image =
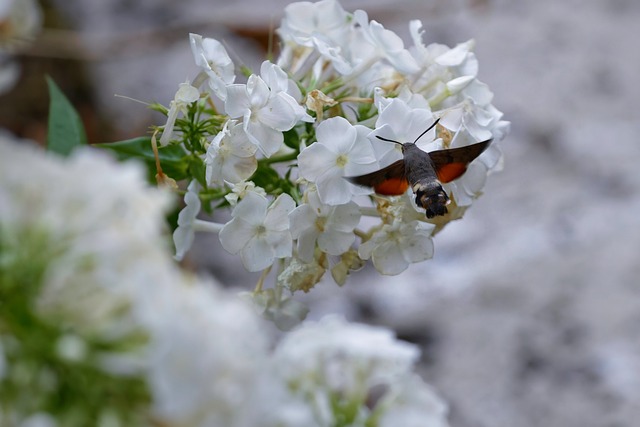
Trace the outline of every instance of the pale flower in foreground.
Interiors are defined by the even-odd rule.
[[[397,340],[390,330],[359,324],[349,323],[337,316],[328,316],[315,323],[307,322],[287,335],[276,348],[273,360],[276,374],[289,384],[291,394],[302,398],[312,407],[322,425],[347,425],[351,426],[376,425],[375,421],[381,418],[385,419],[385,426],[395,416],[400,416],[405,408],[412,411],[403,418],[412,423],[408,425],[415,426],[418,414],[422,419],[422,426],[444,427],[446,410],[443,404],[424,383],[418,383],[412,371],[420,353],[414,345]],[[411,398],[412,392],[417,395]]]
[[[266,198],[250,191],[236,206],[232,213],[233,219],[224,226],[220,232],[219,239],[224,249],[233,254],[240,253],[243,264],[248,271],[260,271],[272,265],[275,258],[282,258],[291,256],[292,248],[292,239],[289,230],[289,222],[288,215],[295,207],[295,203],[289,195],[281,194],[270,207]]]
[[[423,261],[433,256],[434,246],[431,237],[433,226],[416,221],[406,223],[396,220],[391,224],[384,224],[380,230],[376,231],[370,239],[360,245],[358,253],[361,258],[365,260],[371,258],[375,267],[381,274],[390,275],[396,275],[402,272],[412,263]]]
[[[135,308],[151,336],[149,347],[149,381],[153,391],[153,414],[167,424],[212,427],[243,426],[242,418],[246,416],[248,403],[268,357],[268,345],[260,320],[249,306],[232,294],[223,292],[216,282],[199,280],[189,283],[182,278],[180,282],[167,284],[166,280],[150,288],[148,294],[140,300]]]
[[[322,202],[329,205],[336,205],[348,203],[354,196],[370,194],[372,190],[354,185],[347,181],[344,177],[361,175],[375,169],[377,165],[375,154],[367,136],[371,129],[359,125],[353,126],[345,119],[341,117],[335,117],[323,121],[317,128],[316,133],[317,141],[303,150],[298,157],[299,172],[302,177],[316,184],[319,197]]]
[[[379,427],[445,427],[449,426],[447,419],[448,408],[445,402],[417,375],[412,374],[394,384],[390,392],[378,404],[381,408]]]
[[[233,120],[226,122],[221,132],[217,134],[208,147],[205,159],[206,169],[206,179],[209,185],[223,185],[225,181],[234,184],[248,179],[257,170],[257,160],[255,156],[257,148],[250,140],[244,130],[242,124],[236,122]]]

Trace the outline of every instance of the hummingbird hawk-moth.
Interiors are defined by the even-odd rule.
[[[419,148],[415,143],[427,132],[437,125],[438,119],[412,142],[403,143],[378,136],[381,140],[398,144],[402,147],[403,158],[380,170],[364,175],[345,178],[351,182],[358,185],[372,187],[376,193],[383,195],[402,195],[410,186],[416,197],[416,204],[426,209],[426,218],[445,215],[448,211],[446,206],[450,201],[448,196],[441,184],[449,182],[463,175],[469,163],[479,156],[489,145],[492,139],[466,146],[457,148],[439,150],[427,153]]]

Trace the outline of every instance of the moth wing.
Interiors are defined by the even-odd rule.
[[[405,175],[405,169],[404,160],[399,160],[386,167],[371,173],[359,176],[351,177],[346,177],[347,180],[355,184],[363,186],[373,187],[376,193],[386,195],[401,195],[406,191],[409,185]]]
[[[492,139],[463,147],[435,151],[428,153],[434,165],[439,180],[443,183],[449,182],[461,176],[466,171],[468,164],[480,155],[491,143]]]

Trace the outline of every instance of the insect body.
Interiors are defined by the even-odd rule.
[[[427,218],[448,214],[447,205],[450,201],[441,184],[449,182],[461,176],[466,171],[468,164],[480,155],[491,143],[492,139],[463,147],[434,151],[429,153],[422,151],[415,143],[439,122],[437,121],[426,130],[413,142],[402,143],[377,136],[380,139],[402,145],[403,158],[380,170],[364,175],[346,178],[351,182],[359,185],[373,187],[376,193],[384,195],[402,195],[410,186],[416,197],[416,204],[425,209]]]

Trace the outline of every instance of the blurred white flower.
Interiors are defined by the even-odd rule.
[[[360,219],[359,206],[352,201],[338,206],[331,206],[322,204],[316,191],[307,191],[307,197],[308,203],[300,205],[290,213],[292,239],[297,239],[297,245],[298,257],[302,260],[308,262],[312,261],[316,244],[322,251],[332,255],[340,255],[350,248],[355,240],[353,231],[358,224]]]
[[[381,400],[378,404],[381,408],[379,422],[379,427],[448,427],[447,414],[448,410],[447,406],[418,375],[413,374],[393,384],[391,390]]]
[[[188,81],[179,85],[179,88],[173,100],[171,101],[166,123],[161,137],[159,142],[161,146],[166,146],[172,138],[176,119],[177,119],[179,113],[186,114],[188,106],[199,99],[200,94],[197,88],[190,85]]]
[[[298,157],[299,172],[302,177],[316,184],[319,197],[322,202],[329,205],[336,205],[348,203],[355,196],[359,195],[370,194],[372,190],[359,186],[354,185],[345,180],[344,176],[356,176],[370,171],[377,166],[376,157],[370,142],[366,136],[371,130],[361,125],[352,126],[345,118],[335,117],[326,120],[319,124],[316,130],[317,141],[303,150]]]
[[[289,195],[281,194],[270,207],[266,198],[250,191],[236,206],[232,213],[232,220],[224,226],[219,235],[220,241],[224,249],[233,254],[240,253],[243,264],[248,271],[260,271],[272,265],[275,258],[282,258],[291,256],[292,248],[292,240],[290,232],[288,215],[295,207],[295,203]]]
[[[406,223],[396,220],[391,224],[384,224],[380,230],[376,231],[370,239],[360,245],[358,252],[360,257],[366,260],[371,258],[375,267],[381,274],[390,275],[396,275],[404,271],[410,264],[428,259],[433,256],[434,248],[431,236],[433,226],[416,221]]]
[[[43,18],[41,9],[37,1],[33,0],[2,0],[0,4],[0,44],[5,48],[12,44],[21,43],[34,38],[41,28]]]
[[[319,54],[327,60],[331,61],[338,72],[348,74],[351,70],[351,66],[344,56],[344,44],[349,37],[352,26],[349,20],[349,16],[338,2],[334,0],[323,0],[314,3],[308,2],[297,2],[289,4],[285,9],[285,16],[282,21],[281,26],[277,31],[285,45],[281,59],[286,57],[293,46],[303,46],[310,50],[314,47]],[[311,54],[310,59],[317,58]],[[294,65],[296,72],[299,67]],[[309,56],[305,59],[309,62]]]
[[[262,331],[259,319],[248,306],[234,295],[224,293],[215,282],[200,281],[186,284],[182,282],[168,284],[164,281],[150,291],[145,298],[137,301],[136,310],[151,337],[148,350],[149,364],[149,379],[153,396],[153,414],[165,423],[189,426],[216,427],[243,426],[244,413],[252,411],[249,398],[259,378],[268,355],[266,335]]]
[[[273,361],[276,374],[288,384],[292,394],[303,397],[307,404],[311,405],[322,425],[336,425],[338,420],[347,425],[366,425],[376,408],[369,408],[367,400],[379,391],[385,392],[393,389],[394,385],[408,376],[419,355],[418,349],[413,345],[396,340],[390,330],[360,324],[348,323],[344,319],[334,316],[328,316],[317,322],[307,322],[284,337],[275,350]],[[352,417],[348,421],[344,417]]]
[[[339,41],[344,37],[348,30],[349,25],[347,12],[343,9],[339,2],[334,0],[323,0],[316,2],[308,2],[304,1],[291,3],[284,10],[284,17],[277,32],[284,41],[292,40],[297,44],[302,46],[311,47],[315,46],[314,39],[316,36],[321,35],[333,41]]]
[[[313,121],[300,104],[289,94],[285,90],[289,86],[288,81],[283,81],[280,73],[276,73],[271,66],[261,67],[266,74],[261,76],[251,75],[246,84],[235,84],[227,86],[227,98],[225,102],[225,109],[230,118],[243,118],[243,126],[250,140],[259,147],[265,156],[269,157],[280,149],[284,140],[282,132],[289,130],[300,121]],[[269,80],[273,87],[269,86],[265,80]]]
[[[208,82],[211,89],[218,98],[223,101],[226,99],[226,86],[233,83],[235,79],[234,69],[234,65],[225,48],[219,41],[211,38],[204,38],[200,35],[191,33],[189,36],[191,49],[196,65],[203,69],[207,74],[209,78]]]
[[[258,311],[263,317],[272,321],[281,331],[288,331],[302,322],[305,318],[309,311],[307,305],[292,298],[291,295],[285,295],[282,288],[275,287],[252,293],[245,293],[241,296],[251,300]]]
[[[222,185],[225,181],[234,184],[248,179],[257,170],[257,160],[255,156],[257,149],[256,145],[252,143],[243,128],[242,124],[232,120],[226,122],[222,130],[212,141],[207,149],[205,160],[206,168],[206,180],[209,185]]]

